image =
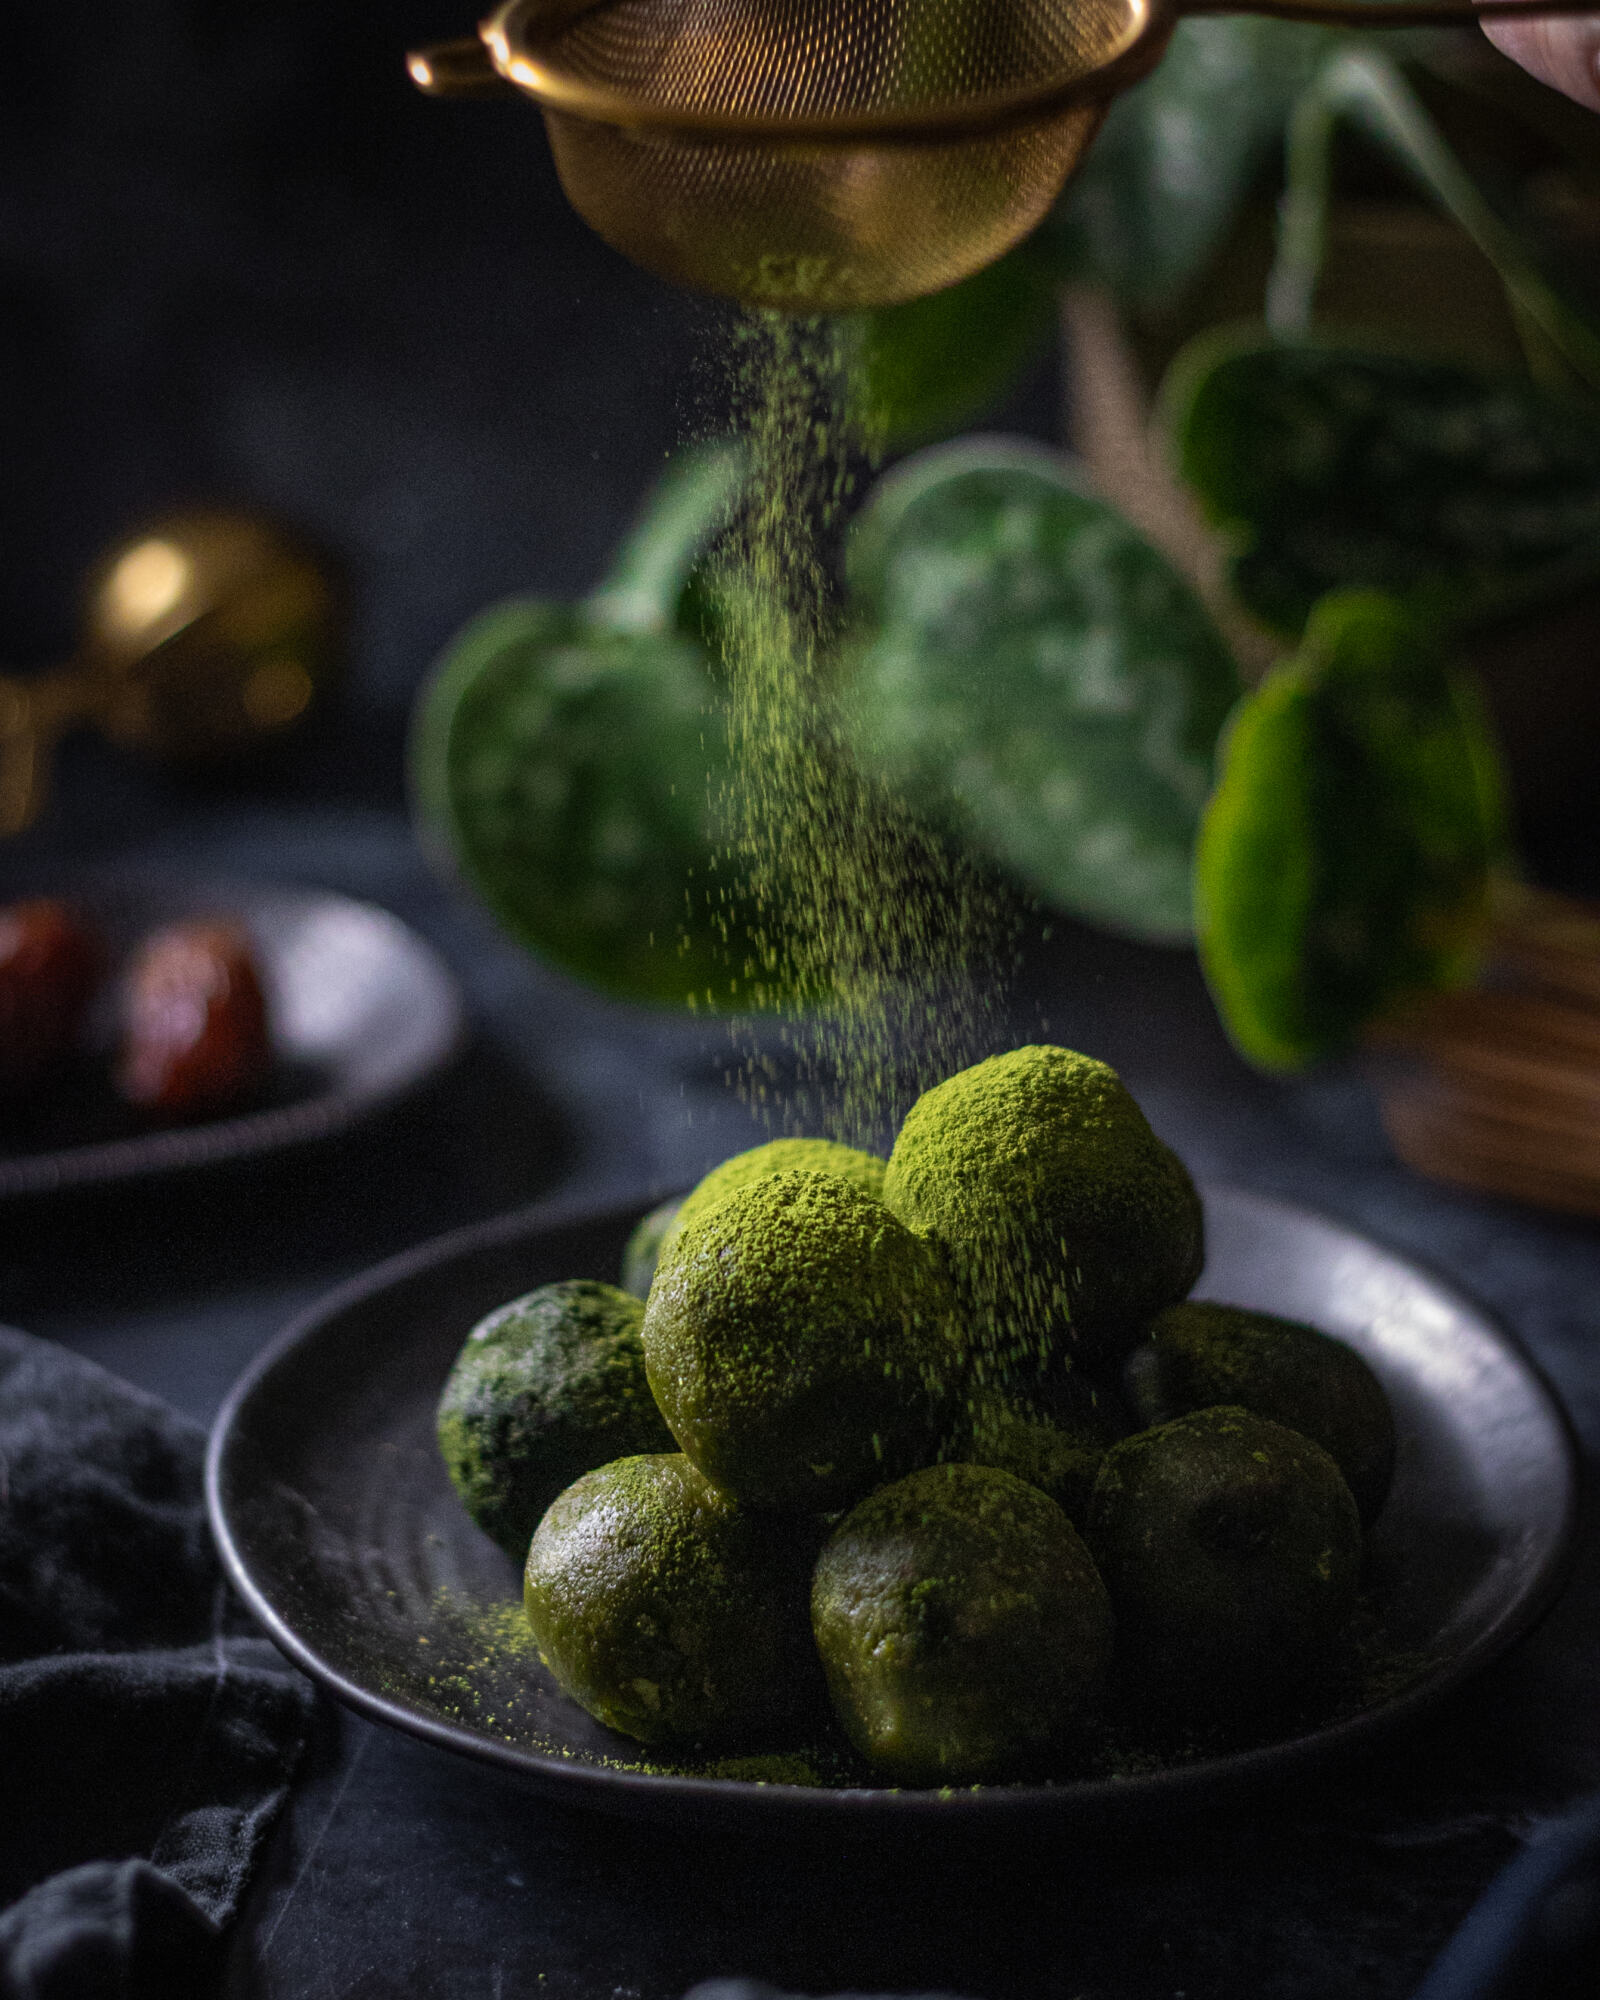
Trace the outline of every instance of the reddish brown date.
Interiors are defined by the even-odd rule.
[[[63,1067],[76,1047],[85,1011],[101,973],[104,955],[97,936],[68,906],[54,899],[23,900],[0,910],[0,1095],[24,1096],[38,1088]]]
[[[117,1086],[127,1102],[163,1118],[180,1119],[221,1111],[250,1095],[265,1079],[270,1063],[267,1017],[261,982],[247,936],[236,924],[194,921],[171,925],[145,938],[129,966],[123,994],[123,1035],[116,1073]]]

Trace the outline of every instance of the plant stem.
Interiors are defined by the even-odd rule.
[[[1228,584],[1226,544],[1206,522],[1194,496],[1177,476],[1163,438],[1156,433],[1150,403],[1114,300],[1108,290],[1068,284],[1059,291],[1063,368],[1068,385],[1071,442],[1100,496],[1120,511],[1191,583],[1230,646],[1246,681],[1254,682],[1280,657],[1283,645],[1239,606]]]
[[[1516,235],[1491,206],[1448,145],[1395,62],[1365,47],[1340,49],[1321,69],[1293,108],[1287,137],[1287,184],[1280,210],[1277,256],[1268,281],[1265,318],[1271,330],[1282,338],[1303,337],[1309,330],[1326,240],[1333,135],[1343,120],[1359,126],[1406,169],[1495,266],[1519,328],[1535,327],[1587,387],[1600,392],[1600,337],[1554,290]]]

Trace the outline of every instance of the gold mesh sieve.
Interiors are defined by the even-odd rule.
[[[755,305],[799,312],[837,312],[886,305],[939,290],[982,268],[1021,240],[1050,208],[1092,138],[1112,97],[1159,61],[1181,11],[1247,11],[1340,25],[1407,26],[1501,15],[1594,12],[1594,0],[1276,0],[845,0],[507,0],[470,41],[412,55],[412,78],[435,95],[520,90],[539,101],[566,196],[602,237],[637,263],[672,281]]]

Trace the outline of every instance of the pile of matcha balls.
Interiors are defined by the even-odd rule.
[[[1304,1325],[1229,1306],[1186,1301],[1203,1263],[1203,1215],[1196,1187],[1110,1067],[1068,1049],[1031,1045],[977,1064],[927,1091],[909,1111],[887,1162],[830,1140],[780,1139],[722,1163],[685,1198],[648,1216],[628,1243],[621,1289],[585,1279],[547,1285],[493,1313],[471,1332],[443,1392],[437,1433],[452,1480],[472,1518],[524,1568],[526,1614],[542,1658],[565,1692],[608,1726],[652,1747],[768,1749],[799,1741],[830,1706],[845,1737],[881,1782],[946,1787],[1070,1774],[1114,1710],[1158,1735],[1257,1728],[1313,1684],[1355,1613],[1365,1526],[1383,1503],[1394,1461],[1393,1420],[1378,1381],[1349,1347]]]

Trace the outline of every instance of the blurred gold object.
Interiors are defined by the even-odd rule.
[[[209,507],[164,515],[116,544],[95,566],[88,580],[80,648],[71,663],[31,676],[0,676],[0,838],[30,825],[44,803],[55,745],[68,728],[89,722],[121,746],[181,765],[226,761],[277,737],[304,715],[329,677],[337,635],[338,597],[324,565],[279,526],[248,512]]]
[[[672,281],[762,307],[805,313],[852,311],[888,305],[945,288],[1000,257],[1040,222],[1089,144],[1113,97],[1156,65],[1183,13],[1246,12],[1363,29],[1460,22],[1504,14],[1592,13],[1597,0],[1201,0],[661,0],[505,0],[470,39],[415,52],[407,59],[413,80],[428,94],[486,96],[511,86],[539,101],[566,196],[598,233],[635,262]]]
[[[1433,997],[1384,1027],[1375,1039],[1389,1060],[1378,1083],[1384,1124],[1400,1158],[1425,1175],[1538,1206],[1577,1214],[1600,1215],[1600,907],[1519,885],[1507,885],[1495,914],[1487,973],[1475,988]]]

